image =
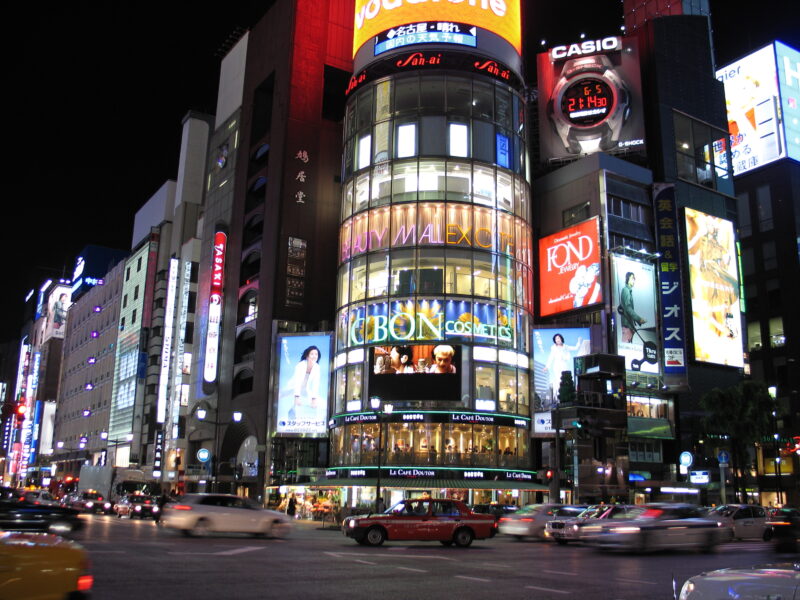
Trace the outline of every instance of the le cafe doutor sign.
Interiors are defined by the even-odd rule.
[[[427,413],[423,412],[403,413],[395,413],[391,417],[391,422],[449,423],[480,424],[528,428],[531,420],[523,418],[498,415],[480,414],[464,412],[442,412]],[[375,413],[360,413],[337,416],[330,420],[329,425],[335,427],[350,424],[376,423],[379,419]]]
[[[449,479],[460,478],[472,480],[495,480],[533,482],[535,472],[521,471],[500,471],[476,469],[463,470],[459,469],[438,469],[381,467],[381,475],[401,479]],[[377,476],[377,467],[344,470],[346,471],[326,470],[326,478],[336,478],[345,475],[351,478],[366,478],[372,476]]]

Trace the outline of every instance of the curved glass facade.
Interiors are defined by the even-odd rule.
[[[383,441],[384,465],[514,469],[529,469],[530,389],[530,343],[533,306],[532,245],[529,186],[526,177],[524,103],[518,93],[506,84],[484,76],[432,71],[397,75],[368,84],[349,98],[346,112],[340,238],[338,257],[336,347],[331,467],[376,465],[378,439]],[[377,421],[368,422],[371,395],[395,406],[379,436]]]

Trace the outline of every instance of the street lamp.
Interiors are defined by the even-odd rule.
[[[379,430],[378,435],[377,475],[376,495],[375,504],[375,512],[380,512],[381,494],[381,476],[382,440],[382,414],[390,415],[393,411],[393,405],[388,403],[384,404],[381,410],[382,401],[380,397],[374,396],[370,398],[370,405],[377,418]]]

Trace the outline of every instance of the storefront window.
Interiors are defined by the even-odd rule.
[[[516,369],[501,366],[498,370],[499,378],[499,411],[509,413],[516,413],[517,383]]]
[[[416,161],[400,163],[393,164],[392,189],[392,202],[404,202],[415,201],[417,198],[417,171],[418,169]]]
[[[353,424],[344,427],[345,431],[345,437],[347,441],[346,454],[346,464],[359,464],[361,456],[361,425]]]
[[[389,204],[391,197],[391,184],[390,167],[387,163],[373,168],[372,172],[371,193],[370,205],[374,207]]]
[[[419,203],[417,211],[418,222],[417,223],[417,238],[416,243],[421,246],[434,244],[441,245],[444,239],[445,219],[445,204],[440,202],[434,203],[430,202],[428,203]]]
[[[472,206],[450,203],[448,203],[446,208],[447,214],[446,221],[445,240],[445,244],[450,247],[457,246],[471,247],[471,238],[468,234],[472,229]]]
[[[496,237],[496,246],[497,251],[510,256],[514,256],[515,244],[515,234],[514,230],[515,222],[515,218],[510,214],[502,212],[497,212],[497,229],[498,233]]]
[[[517,373],[518,381],[518,392],[517,413],[521,415],[528,416],[530,415],[529,397],[530,384],[528,371],[520,369]]]
[[[416,155],[417,143],[417,127],[416,123],[405,123],[397,125],[396,140],[397,138],[396,158],[408,158]]]
[[[351,181],[343,186],[342,205],[342,211],[341,216],[342,220],[348,218],[352,212],[353,208],[353,182]]]
[[[486,167],[475,165],[473,171],[473,196],[475,204],[480,204],[492,207],[495,205],[495,185],[494,170]]]
[[[331,444],[332,464],[337,465],[345,464],[346,456],[346,451],[344,441],[344,427],[335,428],[331,433]]]
[[[496,291],[496,255],[476,253],[473,257],[474,262],[473,269],[474,292],[475,296],[482,296],[494,298]]]
[[[397,206],[392,206],[391,219],[391,243],[393,247],[411,246],[415,245],[417,240],[416,231],[416,220],[417,204],[404,204]]]
[[[351,266],[352,285],[351,286],[351,301],[364,300],[366,293],[366,258],[362,256],[357,258],[352,261]]]
[[[420,160],[419,167],[419,177],[418,184],[420,201],[427,200],[439,200],[445,195],[445,166],[443,161]]]
[[[517,452],[517,428],[500,426],[498,429],[498,453],[500,457],[500,466],[510,467],[516,466]]]
[[[428,248],[420,253],[417,277],[417,292],[425,295],[442,294],[444,286],[444,266],[445,262],[443,249],[436,249]]]
[[[496,401],[497,397],[496,390],[496,366],[480,364],[475,367],[475,391],[476,405],[484,406],[489,410],[496,410]],[[479,404],[478,400],[482,401]]]
[[[389,247],[390,237],[390,222],[391,208],[387,206],[376,210],[371,211],[369,217],[369,236],[368,249],[371,251],[386,249]]]
[[[496,454],[496,440],[494,434],[494,427],[485,425],[473,425],[473,434],[472,443],[468,450],[472,453],[472,465],[488,466],[496,464],[495,458]]]
[[[361,432],[361,460],[360,464],[365,465],[377,465],[378,443],[380,438],[379,433],[378,424],[363,424]]]
[[[507,256],[501,256],[498,261],[498,298],[507,302],[512,302],[515,300],[514,289],[514,260]]]
[[[370,254],[368,261],[369,267],[369,278],[368,297],[373,297],[386,295],[388,291],[389,271],[389,255],[385,253]]]
[[[415,277],[415,250],[397,250],[392,253],[391,268],[391,282],[392,287],[391,292],[393,296],[410,294],[414,292],[416,288]]]
[[[363,365],[349,365],[347,368],[347,401],[360,402],[362,395],[363,371]]]
[[[446,199],[462,202],[470,202],[471,198],[471,182],[470,167],[469,163],[453,161],[447,161],[446,186],[447,190]]]
[[[335,386],[334,409],[334,413],[341,413],[346,411],[346,388],[347,382],[346,373],[346,369],[340,369],[335,372],[336,381]]]
[[[469,156],[469,136],[468,125],[463,123],[450,123],[448,127],[448,155],[458,157],[465,157]]]
[[[471,295],[472,291],[472,253],[468,251],[447,249],[446,254],[446,289],[447,293],[454,294]]]
[[[339,269],[337,281],[337,306],[342,306],[349,303],[350,268],[349,263],[344,263]]]
[[[368,207],[369,195],[369,173],[364,173],[358,177],[356,181],[355,194],[355,201],[354,212],[359,212],[366,209]]]

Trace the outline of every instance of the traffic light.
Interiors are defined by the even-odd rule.
[[[548,481],[552,480],[554,472],[550,469],[549,469],[545,471],[545,476]]]
[[[27,410],[27,405],[23,402],[18,405],[17,410],[17,414],[21,416],[26,414]]]

